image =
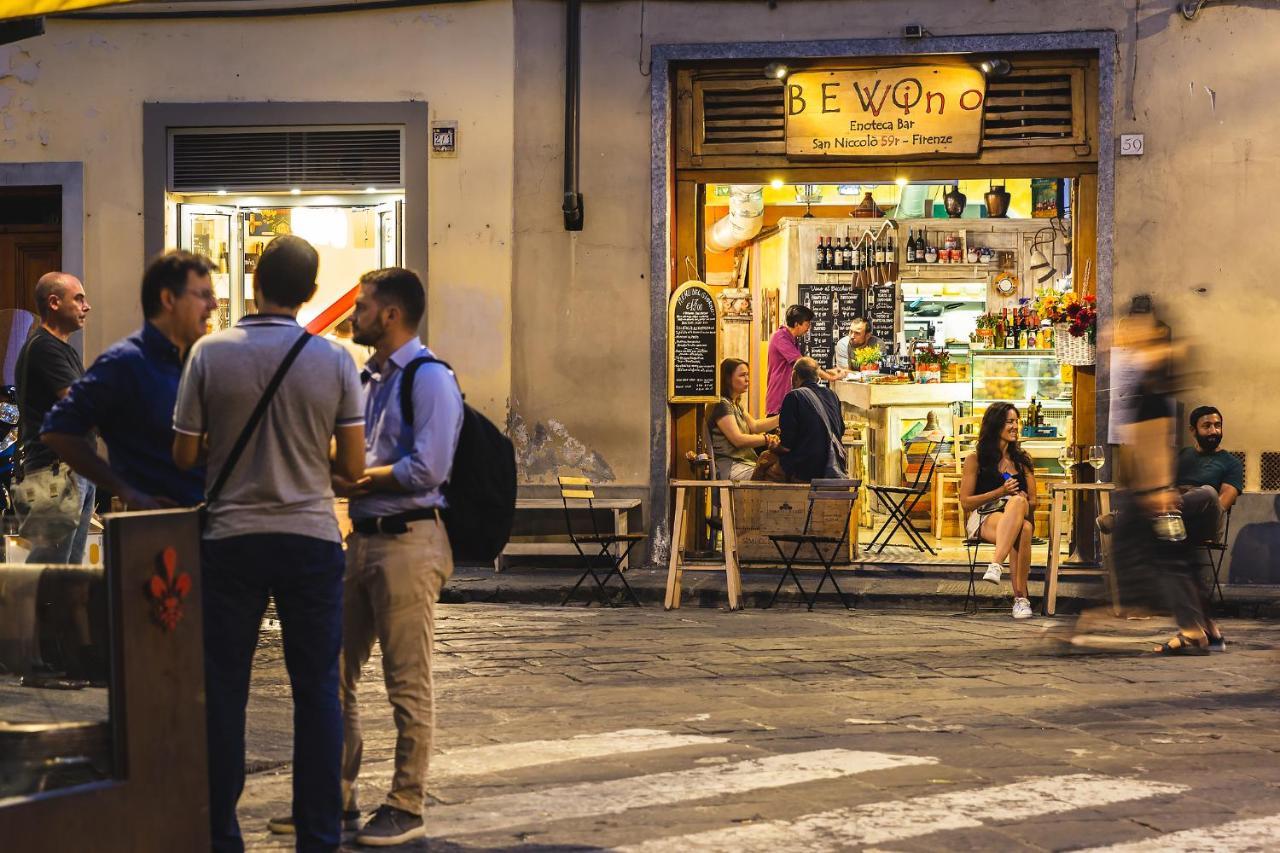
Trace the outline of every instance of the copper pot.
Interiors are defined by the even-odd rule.
[[[947,213],[950,218],[959,218],[962,214],[965,208],[967,201],[967,196],[958,190],[958,186],[953,185],[949,191],[944,195],[944,206]]]
[[[1008,211],[1011,197],[1003,185],[991,186],[990,191],[986,193],[984,197],[989,216],[993,218],[1006,218]]]

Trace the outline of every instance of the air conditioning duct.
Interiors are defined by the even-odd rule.
[[[733,185],[730,189],[729,213],[708,228],[705,237],[706,251],[714,253],[726,252],[748,241],[762,230],[764,215],[763,185]]]

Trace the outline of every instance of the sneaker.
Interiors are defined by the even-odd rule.
[[[388,805],[381,805],[355,837],[355,843],[370,846],[393,846],[418,838],[425,837],[425,828],[421,817]]]
[[[270,833],[286,835],[296,834],[296,829],[292,815],[272,818],[268,822],[267,826]],[[344,810],[342,816],[342,830],[359,830],[361,814],[359,810]]]
[[[988,567],[982,579],[986,582],[997,585],[1000,583],[1003,569],[1003,565],[993,562],[988,564]]]
[[[1031,618],[1033,614],[1029,599],[1020,597],[1014,599],[1012,610],[1012,617],[1015,619],[1024,619]]]

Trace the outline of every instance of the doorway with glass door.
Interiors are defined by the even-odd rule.
[[[229,327],[241,317],[255,312],[253,278],[257,262],[265,246],[277,236],[291,234],[304,238],[315,247],[320,257],[317,294],[299,313],[299,322],[322,334],[348,315],[359,276],[368,270],[403,264],[403,193],[369,191],[362,194],[309,194],[295,193],[242,195],[171,195],[174,233],[165,242],[211,259],[215,268],[213,280],[220,308],[210,320],[210,332]]]

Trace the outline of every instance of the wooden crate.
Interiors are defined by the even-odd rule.
[[[807,484],[776,484],[747,482],[734,485],[733,492],[734,521],[740,561],[780,563],[779,555],[768,535],[803,533],[809,506],[808,495],[810,488]],[[840,536],[842,527],[847,529],[851,518],[856,519],[856,504],[851,517],[850,505],[839,501],[815,502],[813,519],[809,532],[826,536]],[[856,532],[855,528],[849,532],[849,547],[841,553],[839,563],[846,564],[857,556]],[[812,549],[807,546],[801,553],[801,558],[815,559]],[[829,553],[829,546],[824,546],[823,553]]]

